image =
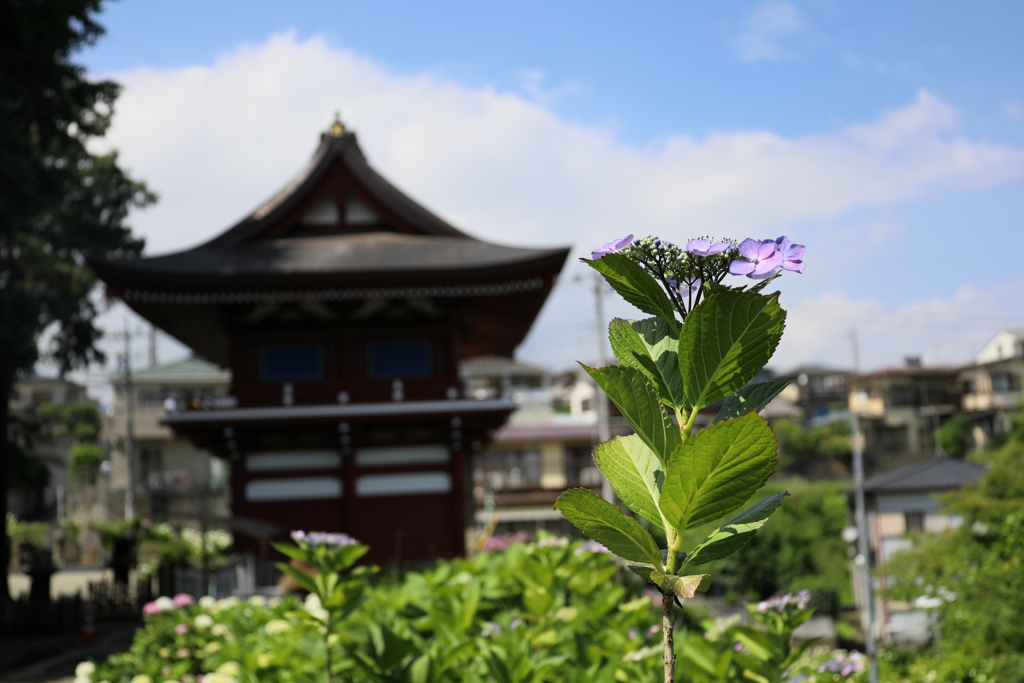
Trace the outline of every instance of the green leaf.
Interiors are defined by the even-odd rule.
[[[679,368],[677,349],[678,339],[674,331],[665,320],[656,317],[638,321],[614,319],[609,326],[609,338],[614,354],[621,364],[639,370],[653,383],[663,402],[674,408],[685,408],[685,402],[682,377]]]
[[[611,400],[619,409],[636,433],[654,452],[665,463],[681,441],[679,429],[670,418],[659,398],[657,391],[644,374],[635,368],[622,366],[609,366],[597,369],[580,364],[607,394]]]
[[[661,553],[653,537],[634,519],[625,515],[617,508],[587,489],[570,489],[559,496],[554,507],[562,512],[569,521],[587,536],[603,545],[616,555],[635,562],[645,562],[660,566]]]
[[[773,511],[777,509],[788,493],[782,492],[767,497],[727,521],[718,529],[692,550],[688,558],[688,564],[699,565],[728,556],[746,544],[766,521]]]
[[[273,547],[279,552],[287,556],[300,561],[308,562],[309,560],[307,553],[302,549],[293,545],[285,543],[272,543]]]
[[[755,412],[714,424],[692,436],[673,456],[668,466],[659,505],[666,518],[680,533],[714,520],[730,512],[747,500],[764,484],[777,462],[777,444],[772,430]]]
[[[659,527],[663,526],[662,518],[658,506],[658,501],[664,478],[663,466],[658,456],[635,435],[624,437],[617,437],[598,446],[594,454],[595,463],[608,480],[619,499],[630,509]]]
[[[644,312],[664,319],[675,325],[676,309],[661,285],[655,278],[628,257],[622,254],[611,253],[594,260],[583,260],[591,267],[600,273],[612,288],[629,303]]]
[[[751,411],[759,412],[763,409],[791,383],[792,379],[761,382],[745,386],[738,391],[726,398],[718,414],[712,422],[716,423],[729,418],[738,417]]]
[[[311,593],[317,593],[317,587],[312,577],[299,570],[284,563],[275,563],[278,569],[292,578],[305,590]]]
[[[651,580],[657,585],[662,588],[669,587],[673,592],[677,596],[681,599],[688,599],[693,598],[695,594],[709,578],[710,574],[689,575],[687,576],[667,575],[657,571],[651,572]]]
[[[785,313],[778,304],[778,293],[767,296],[748,292],[728,291],[711,296],[691,311],[680,334],[679,360],[688,405],[702,409],[739,389],[756,375],[772,356],[781,338],[784,329]]]

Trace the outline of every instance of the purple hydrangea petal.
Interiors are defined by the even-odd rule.
[[[623,238],[608,243],[599,249],[592,252],[592,259],[597,260],[608,254],[616,252],[627,246],[633,242],[633,235],[630,234]]]
[[[743,241],[738,247],[739,253],[744,257],[751,260],[756,260],[758,257],[758,250],[761,245],[758,241],[748,238]]]
[[[685,248],[685,252],[701,255],[705,255],[708,250],[711,247],[711,243],[707,240],[699,239],[695,239],[688,242]]]
[[[757,280],[761,280],[766,279],[774,275],[778,271],[778,267],[774,267],[764,272],[753,272],[747,275],[748,278]]]
[[[805,266],[804,262],[800,260],[789,261],[787,260],[782,267],[786,270],[796,272],[802,274],[804,270]]]
[[[756,252],[757,254],[756,258],[761,261],[773,258],[780,253],[777,245],[774,240],[764,240],[758,247]]]
[[[754,272],[755,264],[751,261],[746,261],[737,259],[731,262],[729,272],[734,275],[747,275]]]

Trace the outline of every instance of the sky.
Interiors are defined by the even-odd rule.
[[[123,85],[112,128],[96,149],[117,148],[123,164],[161,196],[159,204],[129,217],[151,255],[188,248],[223,231],[271,195],[305,164],[336,111],[356,134],[371,164],[405,192],[459,228],[481,239],[521,246],[572,245],[572,257],[518,357],[558,370],[595,358],[594,302],[587,269],[575,259],[617,237],[654,234],[679,243],[698,236],[773,238],[784,234],[807,247],[805,273],[777,280],[790,321],[772,366],[781,372],[806,362],[851,368],[851,330],[856,329],[862,370],[898,365],[908,356],[921,356],[926,365],[963,365],[1001,328],[1024,328],[1024,40],[1024,2],[749,0],[730,2],[410,2],[121,0],[107,4],[99,18],[108,34],[75,56],[95,78],[113,78]],[[110,329],[144,329],[115,305],[101,319]],[[607,316],[641,317],[610,295],[604,300]],[[185,347],[160,337],[161,361],[186,354]],[[139,339],[132,362],[145,365],[144,340]]]

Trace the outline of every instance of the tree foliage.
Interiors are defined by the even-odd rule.
[[[786,483],[791,496],[777,512],[775,521],[765,527],[735,554],[720,562],[716,567],[718,580],[727,593],[759,600],[767,599],[774,594],[809,589],[814,595],[814,604],[823,611],[834,614],[839,606],[851,602],[846,543],[841,538],[841,531],[847,524],[847,498],[841,486],[829,483]]]
[[[997,451],[983,455],[990,467],[977,485],[969,485],[945,497],[946,511],[961,516],[964,522],[955,530],[922,536],[914,548],[901,552],[879,570],[888,578],[888,597],[932,606],[939,637],[924,657],[938,674],[937,681],[981,680],[981,673],[989,680],[1024,680],[1024,633],[1019,624],[1024,609],[1024,444],[1012,440]]]
[[[89,80],[83,67],[70,59],[75,52],[93,43],[104,31],[95,19],[102,0],[0,0],[0,257],[0,429],[5,429],[7,398],[18,374],[29,371],[40,357],[39,340],[45,330],[51,345],[44,352],[63,371],[104,357],[95,345],[101,333],[96,326],[95,276],[88,267],[87,259],[139,253],[143,245],[124,223],[130,209],[152,203],[156,197],[119,167],[116,153],[94,154],[88,146],[108,129],[119,87],[115,82]],[[8,470],[6,442],[0,442],[0,508],[5,508]],[[0,567],[6,564],[7,542],[0,536]],[[6,582],[0,585],[0,599],[7,597]]]

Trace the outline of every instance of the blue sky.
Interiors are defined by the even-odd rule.
[[[1002,327],[1024,327],[1024,280],[1017,256],[1024,251],[1024,4],[1017,2],[872,2],[804,1],[607,3],[217,2],[120,0],[100,15],[108,35],[78,56],[93,74],[113,77],[126,84],[109,142],[162,196],[161,204],[132,218],[154,253],[184,248],[226,228],[287,180],[304,162],[337,108],[379,170],[434,211],[481,238],[516,244],[574,244],[574,257],[623,233],[655,233],[679,241],[702,234],[766,237],[784,234],[808,246],[806,274],[779,283],[793,316],[775,365],[781,369],[804,361],[849,365],[848,329],[859,327],[865,367],[899,364],[905,355],[923,355],[927,364],[961,364]],[[520,355],[558,369],[594,355],[586,287],[572,282],[581,267],[572,263]],[[611,305],[613,314],[630,316],[628,307]],[[167,356],[184,351],[164,341]]]

